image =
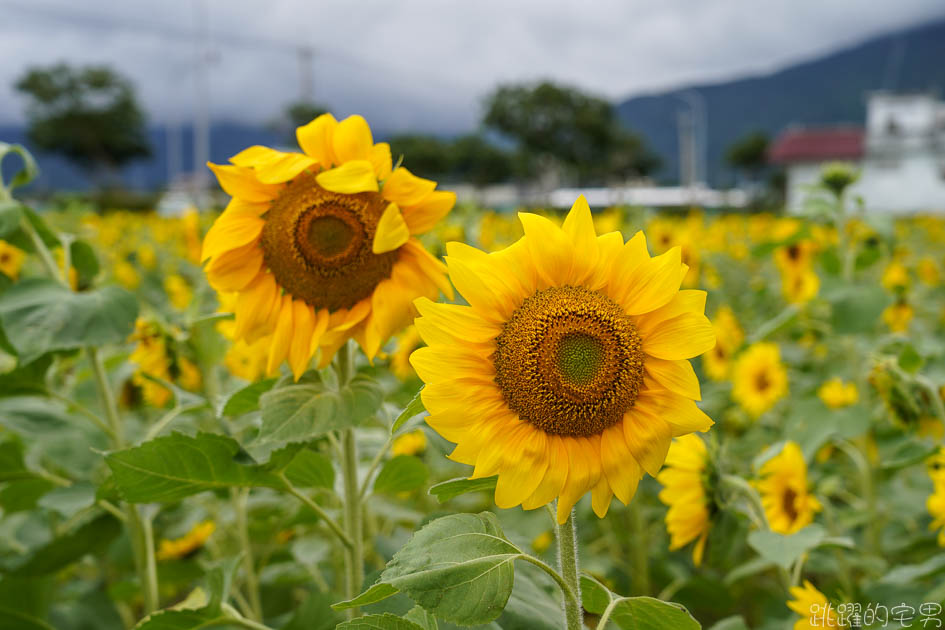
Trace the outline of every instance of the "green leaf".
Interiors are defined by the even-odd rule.
[[[337,630],[424,630],[424,628],[413,622],[389,613],[375,615],[368,615],[344,622],[336,626]]]
[[[331,459],[325,455],[308,449],[302,449],[295,456],[285,470],[286,477],[297,487],[311,487],[334,488],[335,473]]]
[[[9,236],[20,228],[20,222],[23,216],[20,210],[21,204],[13,200],[7,200],[5,201],[0,201],[0,238],[8,239]]]
[[[11,439],[0,444],[0,482],[28,479],[35,477],[36,475],[26,468],[23,457],[24,452],[22,443],[17,439]]]
[[[70,244],[70,253],[71,263],[77,274],[78,286],[81,288],[90,286],[92,282],[99,272],[100,266],[96,255],[91,245],[84,241],[76,240]]]
[[[691,615],[686,608],[678,604],[672,603],[649,597],[633,597],[631,598],[622,598],[615,604],[610,618],[612,623],[622,630],[700,630],[701,626]]]
[[[417,531],[406,545],[395,554],[381,575],[378,583],[356,599],[336,604],[335,609],[349,608],[379,601],[400,591],[440,619],[464,625],[485,624],[497,618],[502,612],[511,594],[514,574],[513,561],[525,554],[505,538],[494,514],[483,512],[478,514],[458,514],[436,519]]]
[[[409,455],[398,455],[386,462],[374,482],[374,492],[393,494],[413,490],[423,486],[429,475],[429,469],[419,458]]]
[[[924,363],[924,359],[919,354],[911,344],[906,344],[899,353],[898,359],[898,363],[901,368],[908,373],[915,374],[921,369]]]
[[[81,481],[66,487],[59,487],[45,494],[37,503],[41,507],[53,511],[66,518],[70,518],[82,510],[91,506],[95,501],[96,488],[91,482]]]
[[[887,303],[888,299],[884,291],[879,287],[848,286],[832,293],[828,298],[832,305],[832,325],[835,332],[839,334],[856,334],[869,333],[877,327],[881,314]]]
[[[160,437],[133,448],[109,453],[105,459],[112,471],[116,487],[125,500],[133,503],[152,502],[172,502],[203,491],[233,487],[261,487],[281,488],[285,485],[274,472],[260,465],[244,465],[235,460],[240,450],[237,441],[221,435],[202,433],[193,438],[176,432],[168,436]]]
[[[26,364],[20,363],[14,370],[0,375],[0,397],[46,393],[46,376],[54,356],[50,353],[42,356]]]
[[[795,533],[787,536],[769,531],[754,531],[748,534],[748,544],[758,552],[760,556],[786,569],[790,568],[801,555],[821,544],[825,538],[826,533],[823,527],[817,524],[811,524]]]
[[[12,575],[33,577],[53,573],[73,563],[89,553],[96,553],[107,545],[121,533],[121,525],[112,515],[104,514],[68,534],[55,539],[33,552],[21,563],[12,570]]]
[[[289,622],[282,626],[279,630],[334,630],[343,617],[331,609],[331,596],[327,593],[323,593],[317,590],[312,590],[301,605],[295,610]]]
[[[919,564],[898,566],[891,570],[879,580],[882,583],[888,584],[909,585],[914,584],[918,581],[945,570],[945,553],[934,556]]]
[[[738,615],[723,618],[712,626],[709,630],[750,630],[742,616]]]
[[[497,483],[497,476],[476,479],[458,478],[439,483],[432,486],[429,491],[430,494],[436,497],[439,503],[443,503],[451,499],[466,493],[484,491],[494,491]]]
[[[724,579],[724,584],[727,586],[734,584],[740,580],[770,569],[776,566],[772,561],[762,557],[756,557],[730,570]]]
[[[201,608],[194,610],[166,610],[158,611],[141,620],[138,624],[134,626],[134,630],[198,630],[215,626],[225,626],[225,621],[229,618],[220,613],[213,611],[208,608]],[[230,627],[238,627],[235,623]]]
[[[2,171],[0,171],[0,188],[5,188],[9,191],[27,184],[34,180],[39,173],[39,170],[35,160],[30,152],[23,146],[19,144],[11,144],[0,141],[0,164],[9,155],[18,155],[22,162],[22,168],[16,172],[8,185],[2,180]]]
[[[435,616],[421,607],[420,606],[416,606],[404,615],[404,619],[411,621],[421,628],[423,630],[438,630],[438,625]]]
[[[0,607],[0,630],[55,630],[55,628],[43,620],[21,611],[12,608]]]
[[[214,612],[220,612],[222,604],[226,602],[228,599],[233,579],[237,569],[242,559],[241,556],[234,556],[217,561],[210,570],[207,575],[207,584],[210,595],[210,599],[207,605],[207,609]]]
[[[263,394],[271,389],[278,382],[279,378],[272,378],[256,382],[241,389],[234,393],[226,402],[223,408],[223,414],[229,416],[237,416],[254,411],[258,410],[260,398]]]
[[[395,434],[405,423],[415,416],[426,411],[421,397],[422,387],[415,395],[402,412],[398,416],[391,427],[391,435]]]
[[[0,506],[5,516],[18,512],[31,510],[36,507],[40,498],[49,491],[56,487],[52,482],[39,478],[34,478],[5,483],[0,492]]]
[[[108,287],[84,293],[76,293],[52,280],[32,278],[22,281],[0,295],[0,321],[7,337],[23,363],[29,363],[49,351],[78,348],[84,346],[123,342],[132,333],[138,310],[137,301],[133,295],[117,287]]]
[[[580,584],[583,607],[589,612],[596,615],[602,614],[612,600],[612,595],[608,588],[592,577],[583,573],[580,577]]]

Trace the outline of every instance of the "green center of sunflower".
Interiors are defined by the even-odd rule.
[[[303,173],[284,188],[270,206],[262,235],[262,245],[265,261],[280,286],[295,298],[303,300],[316,309],[326,308],[332,311],[349,308],[371,295],[378,283],[389,277],[397,255],[396,251],[379,254],[373,254],[372,245],[378,222],[387,204],[378,193],[341,194],[324,190],[309,173]]]
[[[526,421],[550,434],[577,436],[594,435],[617,423],[636,401],[643,378],[643,354],[641,341],[634,324],[619,305],[603,294],[583,287],[565,286],[541,290],[525,300],[509,319],[496,339],[496,349],[493,358],[496,374],[495,379],[510,409]]]

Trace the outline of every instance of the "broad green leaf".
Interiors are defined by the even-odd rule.
[[[391,427],[391,434],[394,434],[413,417],[426,411],[421,397],[422,387],[415,395],[402,412],[398,416]]]
[[[79,240],[74,240],[69,247],[72,267],[76,270],[77,274],[78,286],[82,288],[90,286],[92,282],[99,272],[100,268],[98,260],[93,248],[87,242]]]
[[[701,626],[691,615],[686,608],[678,604],[667,602],[650,597],[622,598],[615,604],[611,614],[609,626],[619,628],[623,630],[700,630]]]
[[[750,630],[741,615],[735,615],[721,620],[712,626],[709,630]]]
[[[91,506],[95,501],[95,487],[91,482],[81,481],[66,487],[57,488],[44,495],[38,502],[39,506],[57,513],[66,518],[70,518],[82,510]]]
[[[207,575],[207,584],[210,595],[210,597],[207,607],[210,611],[219,612],[223,603],[227,601],[230,592],[233,579],[237,569],[242,559],[241,556],[233,556],[215,562]]]
[[[348,418],[352,425],[360,424],[377,412],[383,401],[384,393],[378,382],[371,376],[359,373],[345,386],[339,390],[339,407],[338,411],[343,417]]]
[[[428,611],[419,606],[416,606],[404,615],[404,619],[413,622],[423,630],[438,630],[438,625],[435,616]]]
[[[409,455],[398,455],[386,462],[374,482],[374,493],[395,493],[409,491],[419,488],[425,483],[429,475],[429,469],[419,458]]]
[[[40,576],[55,572],[90,553],[96,553],[107,545],[121,533],[121,525],[113,516],[106,514],[86,523],[71,533],[55,539],[31,553],[26,559],[13,569],[11,573],[18,576]]]
[[[55,628],[43,620],[16,609],[4,607],[0,606],[0,630],[55,630]]]
[[[331,596],[316,589],[311,591],[301,605],[296,609],[288,623],[282,626],[279,630],[334,630],[343,617],[331,608]]]
[[[466,493],[484,491],[494,491],[496,486],[497,480],[496,476],[475,479],[457,478],[436,484],[430,488],[429,493],[437,498],[437,500],[441,503]]]
[[[598,615],[602,614],[612,600],[612,595],[608,588],[592,577],[583,573],[580,577],[580,584],[583,607],[590,613]]]
[[[22,443],[17,439],[13,439],[0,443],[0,482],[21,480],[36,477],[34,473],[27,469],[23,459],[24,452]]]
[[[5,188],[9,191],[25,185],[29,183],[39,174],[39,170],[35,160],[30,152],[23,146],[19,144],[12,144],[0,141],[0,164],[8,156],[18,156],[22,162],[22,167],[16,171],[8,184],[2,179],[2,171],[0,171],[0,187]]]
[[[815,523],[808,526],[791,535],[787,536],[769,531],[754,531],[749,534],[748,539],[749,545],[758,552],[760,556],[786,569],[790,568],[795,561],[803,554],[821,544],[825,537],[826,533],[823,527]]]
[[[23,216],[20,210],[21,204],[14,200],[0,201],[0,238],[8,239],[10,235],[18,230],[20,226],[20,222]]]
[[[387,583],[380,582],[373,585],[365,592],[352,599],[333,604],[332,608],[336,610],[342,610],[365,606],[381,601],[398,593],[400,590]]]
[[[514,587],[510,598],[500,617],[494,622],[504,630],[563,630],[562,598],[560,589],[547,574],[537,567],[528,563],[521,563],[515,573]]]
[[[917,581],[945,570],[945,553],[931,557],[926,561],[919,564],[905,565],[895,567],[880,579],[880,583],[906,585],[913,584]]]
[[[36,507],[40,498],[46,493],[56,487],[52,482],[39,478],[31,478],[5,483],[0,491],[0,506],[5,516],[18,512],[31,510]]]
[[[229,416],[236,416],[258,410],[260,397],[277,383],[279,379],[275,378],[271,378],[256,382],[241,389],[236,392],[228,399],[223,408],[223,414]]]
[[[117,287],[108,287],[84,293],[76,293],[49,279],[31,278],[22,281],[0,295],[0,321],[7,337],[23,363],[27,364],[49,351],[71,349],[89,345],[99,345],[122,342],[132,333],[138,310],[137,301],[133,295]]]
[[[225,623],[228,618],[222,614],[205,608],[194,610],[166,610],[158,611],[141,620],[138,624],[134,626],[134,630],[200,630],[211,627],[225,627]],[[230,627],[239,627],[235,623]]]
[[[887,304],[888,298],[881,287],[846,286],[830,294],[827,299],[832,303],[832,320],[833,330],[839,334],[857,334],[868,333],[874,330],[878,325],[881,313]]]
[[[244,465],[235,460],[240,447],[235,440],[221,435],[201,433],[194,437],[172,432],[171,436],[160,437],[133,448],[109,453],[105,459],[112,471],[115,483],[122,497],[131,503],[156,502],[170,502],[201,492],[220,488],[261,486],[279,488],[284,486],[282,480],[273,472],[259,465]]]
[[[296,486],[303,487],[317,487],[334,488],[335,471],[330,458],[323,454],[307,449],[302,449],[295,456],[285,470],[286,477]]]
[[[770,569],[776,566],[774,562],[764,557],[756,557],[736,567],[729,572],[724,579],[724,584],[728,586],[734,584],[740,580]]]
[[[46,376],[54,356],[50,353],[41,356],[31,362],[25,364],[21,363],[13,370],[0,375],[0,397],[33,394],[40,394],[46,392]]]
[[[921,368],[924,362],[922,357],[911,344],[906,344],[899,353],[898,360],[899,366],[905,371],[911,374],[916,374]]]
[[[411,621],[389,613],[375,615],[368,615],[344,622],[335,627],[339,630],[424,630],[423,627]]]

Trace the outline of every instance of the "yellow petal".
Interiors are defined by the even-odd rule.
[[[624,435],[629,451],[645,471],[655,477],[664,463],[672,437],[672,429],[666,420],[660,417],[643,411],[642,406],[636,405],[624,415],[623,422]]]
[[[651,415],[665,419],[670,426],[674,437],[678,437],[696,432],[706,432],[714,423],[691,399],[666,391],[641,391],[637,401],[637,405]]]
[[[597,484],[592,489],[592,508],[595,514],[601,519],[606,517],[612,499],[614,494],[605,475],[601,475]]]
[[[330,315],[327,309],[322,308],[315,313],[315,323],[311,340],[309,353],[310,357],[314,355],[318,349],[321,340],[329,325]]]
[[[361,115],[352,115],[339,122],[335,128],[332,143],[336,159],[340,165],[350,161],[370,161],[374,144],[372,135],[369,125]]]
[[[222,189],[228,194],[235,198],[250,202],[268,202],[275,198],[279,192],[280,186],[260,182],[252,169],[233,165],[218,165],[208,162],[207,166],[214,172]]]
[[[581,284],[594,272],[598,263],[599,255],[598,244],[590,209],[585,197],[581,195],[574,203],[566,218],[562,227],[563,231],[571,240],[574,252],[572,271],[569,282],[576,284]]]
[[[319,173],[316,177],[317,183],[328,191],[349,194],[364,192],[375,192],[379,189],[374,171],[373,165],[367,160],[347,161],[337,168]]]
[[[335,157],[332,145],[334,132],[338,123],[331,114],[326,113],[307,124],[297,128],[296,134],[299,145],[305,153],[317,161],[319,165],[326,169],[339,162]]]
[[[678,291],[683,277],[680,247],[675,247],[661,255],[644,261],[629,274],[626,293],[621,301],[628,315],[638,315],[652,311],[668,303]]]
[[[405,244],[410,237],[410,232],[402,214],[396,203],[389,203],[378,222],[372,246],[373,254],[380,254],[394,250]]]
[[[384,183],[382,194],[385,199],[398,204],[402,207],[414,206],[422,202],[436,188],[436,182],[415,176],[407,169],[403,167],[397,167],[391,174]]]
[[[605,430],[601,436],[601,458],[602,470],[609,482],[610,487],[619,500],[626,505],[633,497],[643,473],[639,464],[631,454],[626,442],[622,425],[618,423]]]
[[[497,507],[505,509],[519,505],[532,494],[539,484],[548,466],[547,455],[547,434],[524,422],[520,422],[516,430],[507,436],[503,457],[502,467],[499,473],[495,494],[495,502]]]
[[[638,316],[635,321],[639,333],[642,339],[651,334],[662,322],[687,312],[699,314],[704,314],[707,294],[701,290],[680,290],[669,303],[651,312]]]
[[[288,354],[290,366],[295,380],[297,381],[308,367],[312,355],[311,348],[311,340],[315,325],[315,317],[312,307],[301,300],[294,300],[292,304],[294,329],[293,338]]]
[[[316,164],[316,160],[309,156],[293,152],[283,152],[263,146],[256,145],[242,151],[230,159],[234,165],[246,167],[253,167],[259,181],[270,184],[281,183],[291,180],[304,170]]]
[[[411,265],[423,274],[450,300],[454,299],[453,287],[448,278],[446,265],[440,260],[432,256],[417,239],[411,238],[400,248],[398,263]]]
[[[235,313],[235,338],[243,338],[259,326],[265,324],[272,310],[274,301],[279,300],[274,276],[270,273],[262,273],[238,295]]]
[[[201,254],[201,260],[204,261],[223,252],[245,245],[258,238],[262,231],[265,221],[252,213],[239,214],[235,213],[227,215],[227,210],[214,223],[208,231],[204,239]]]
[[[417,204],[403,209],[404,218],[412,235],[421,234],[430,230],[444,217],[448,214],[455,204],[456,194],[450,191],[433,191]]]
[[[654,357],[647,357],[644,362],[644,369],[651,378],[664,388],[693,400],[701,400],[701,395],[699,381],[689,361],[685,360],[671,361]]]
[[[457,289],[470,305],[482,316],[487,317],[495,321],[504,321],[507,317],[514,310],[515,306],[505,301],[502,296],[494,292],[489,282],[490,278],[485,278],[477,272],[466,262],[450,256],[446,258],[449,271],[450,278]]]
[[[370,160],[374,166],[376,176],[378,180],[384,180],[390,176],[392,168],[392,158],[389,144],[385,142],[374,144],[371,152],[371,156]]]
[[[541,507],[549,503],[560,495],[568,477],[569,461],[568,451],[564,443],[564,439],[555,435],[549,435],[546,450],[548,465],[540,483],[531,495],[522,504],[523,509],[529,510]]]
[[[569,456],[569,471],[567,480],[558,501],[557,519],[560,524],[565,522],[574,506],[581,497],[598,483],[600,476],[599,456],[588,438],[580,437],[572,437],[565,441]]]
[[[562,230],[547,218],[535,214],[522,212],[518,215],[524,229],[526,242],[535,267],[547,286],[562,286],[568,283],[570,277],[574,252],[571,242]]]
[[[239,291],[246,287],[257,275],[262,267],[263,261],[262,251],[254,241],[248,244],[223,253],[213,258],[206,268],[208,282],[219,291]]]
[[[642,347],[645,353],[658,358],[672,360],[689,359],[700,355],[715,346],[715,334],[712,325],[704,315],[691,312],[687,312],[662,322],[649,334],[642,339]]]
[[[284,295],[281,302],[277,322],[271,343],[267,366],[267,373],[274,373],[278,367],[286,357],[293,337],[293,324],[294,316],[291,296]]]

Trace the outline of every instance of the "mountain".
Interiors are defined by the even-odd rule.
[[[757,130],[767,132],[772,139],[786,127],[796,124],[812,125],[846,123],[863,126],[867,93],[882,89],[898,91],[933,91],[941,95],[945,85],[945,20],[874,38],[849,48],[766,75],[718,83],[687,86],[662,93],[629,98],[617,106],[619,116],[626,125],[644,136],[664,162],[659,178],[668,182],[678,182],[679,139],[677,129],[677,113],[686,109],[683,93],[695,91],[704,99],[708,125],[708,179],[714,185],[730,185],[734,180],[734,172],[723,163],[726,148],[745,134]]]

